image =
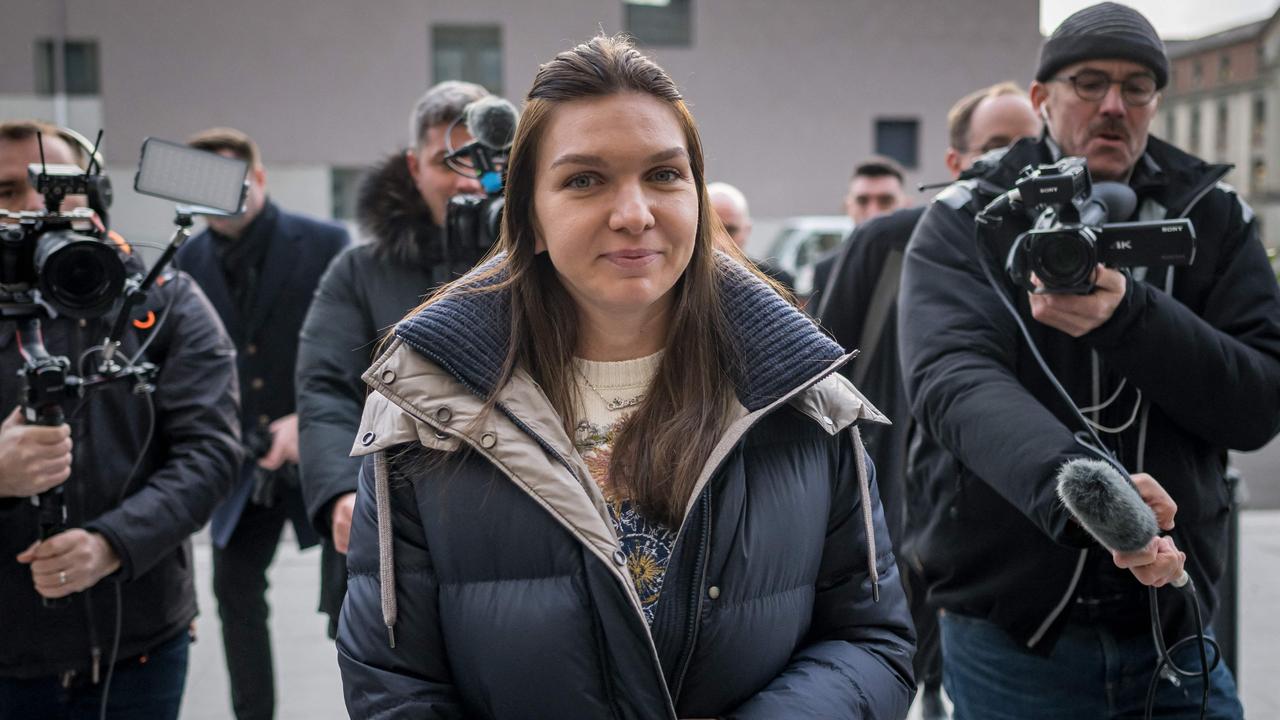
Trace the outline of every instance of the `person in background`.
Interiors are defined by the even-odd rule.
[[[936,609],[926,602],[926,587],[920,575],[911,536],[912,513],[905,492],[906,455],[913,427],[902,381],[897,344],[897,302],[903,256],[910,237],[926,207],[903,209],[858,226],[849,242],[843,245],[816,313],[817,320],[842,346],[859,349],[860,355],[843,371],[894,424],[868,426],[863,433],[868,450],[876,465],[886,517],[894,541],[918,636],[915,673],[921,685],[920,701],[924,720],[943,720],[947,712],[941,697],[942,673],[941,647]],[[1042,125],[1025,92],[1007,82],[976,90],[957,101],[948,114],[948,148],[944,159],[955,180],[979,159],[1022,138],[1039,135]]]
[[[468,104],[490,95],[481,85],[447,80],[430,88],[419,98],[409,117],[409,147],[391,155],[365,175],[358,194],[357,219],[367,242],[351,247],[337,257],[321,281],[302,328],[296,370],[302,488],[311,525],[323,540],[320,610],[329,616],[328,633],[333,638],[346,589],[346,554],[360,461],[349,456],[350,443],[358,428],[365,391],[361,375],[373,358],[377,339],[435,288],[469,268],[475,259],[450,266],[445,263],[443,226],[449,201],[455,195],[482,191],[477,180],[454,173],[444,162],[449,148],[459,148],[473,139],[459,120]]]
[[[314,546],[318,538],[307,521],[297,474],[298,432],[293,373],[300,329],[320,277],[334,256],[350,243],[347,232],[340,226],[280,209],[267,195],[266,172],[256,143],[240,130],[219,127],[199,132],[187,140],[191,147],[249,162],[249,185],[242,213],[231,217],[206,216],[207,228],[184,244],[175,258],[178,266],[189,272],[209,297],[236,346],[241,398],[240,423],[247,456],[234,490],[216,510],[211,521],[214,595],[217,599],[233,709],[238,720],[269,720],[275,713],[275,684],[269,623],[268,572],[286,522],[291,522],[300,547]]]

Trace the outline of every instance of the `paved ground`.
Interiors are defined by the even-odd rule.
[[[346,718],[333,646],[325,637],[324,617],[314,612],[318,579],[318,551],[300,552],[292,545],[284,545],[271,572],[271,596],[277,669],[278,716],[279,720],[322,720]],[[1249,510],[1241,516],[1241,637],[1239,678],[1248,718],[1280,718],[1280,685],[1273,681],[1280,673],[1280,619],[1275,598],[1280,596],[1280,510]],[[195,547],[201,607],[206,611],[199,621],[199,640],[194,647],[182,718],[186,720],[223,720],[231,717],[225,668],[210,585],[210,548],[203,534]]]

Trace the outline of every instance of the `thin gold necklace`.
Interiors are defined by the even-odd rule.
[[[635,396],[627,399],[615,397],[611,400],[607,398],[595,387],[581,370],[575,365],[575,370],[589,389],[604,403],[607,410],[612,411],[617,411],[632,407],[637,406],[644,400],[644,393]]]

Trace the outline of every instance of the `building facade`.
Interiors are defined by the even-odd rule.
[[[758,219],[842,212],[841,203],[853,164],[873,152],[889,153],[906,162],[912,183],[945,180],[945,113],[954,100],[972,89],[1002,80],[1030,81],[1040,43],[1038,3],[1033,0],[968,0],[964,2],[845,0],[548,0],[532,3],[503,0],[291,0],[176,3],[159,0],[46,0],[7,4],[0,28],[0,118],[35,116],[65,122],[90,137],[105,128],[104,145],[117,190],[115,226],[134,237],[159,241],[166,237],[171,207],[130,191],[139,146],[147,135],[179,140],[204,127],[227,124],[249,132],[261,145],[273,196],[285,206],[326,217],[350,218],[355,180],[361,168],[408,143],[408,114],[415,98],[436,79],[459,76],[478,81],[518,104],[541,62],[600,31],[629,31],[678,81],[704,134],[710,176],[742,187]]]
[[[1273,253],[1280,245],[1280,10],[1272,17],[1193,40],[1172,41],[1167,44],[1171,62],[1171,80],[1162,97],[1161,135],[1184,149],[1207,160],[1235,165],[1225,180],[1238,190],[1262,220],[1264,241]]]

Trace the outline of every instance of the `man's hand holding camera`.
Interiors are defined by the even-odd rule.
[[[54,427],[26,425],[19,408],[15,408],[0,426],[0,497],[30,497],[55,487],[66,481],[71,472],[72,446],[69,428],[66,424]]]
[[[1029,293],[1031,315],[1039,322],[1059,330],[1074,338],[1078,338],[1096,329],[1109,320],[1125,296],[1127,285],[1126,276],[1120,271],[1098,264],[1094,278],[1095,289],[1088,294],[1082,295],[1058,293]],[[1033,275],[1032,282],[1038,287],[1043,287],[1043,283]]]
[[[38,541],[17,556],[18,562],[30,565],[36,591],[45,598],[59,598],[88,589],[120,567],[120,560],[112,547],[101,535],[78,528],[72,528],[43,541]]]

